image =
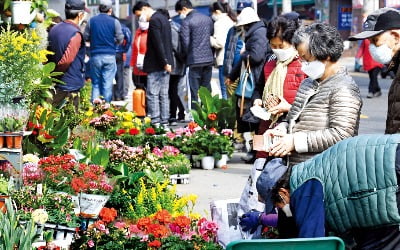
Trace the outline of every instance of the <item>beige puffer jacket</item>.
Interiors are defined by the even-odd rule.
[[[325,150],[339,141],[349,137],[355,136],[358,132],[359,120],[362,104],[359,88],[344,67],[333,76],[319,83],[308,78],[303,81],[297,93],[295,100],[287,117],[289,124],[288,132],[293,133],[294,137],[295,150],[289,158],[289,165],[291,166],[304,161]]]

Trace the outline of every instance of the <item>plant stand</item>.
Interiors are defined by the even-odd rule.
[[[190,174],[172,174],[174,175],[170,175],[170,178],[171,184],[189,184],[190,180]]]

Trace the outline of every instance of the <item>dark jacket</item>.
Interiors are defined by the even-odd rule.
[[[236,66],[234,65],[240,64],[240,52],[244,45],[244,43],[241,37],[242,31],[236,27],[234,26],[228,31],[227,40],[226,40],[224,57],[223,68],[223,73],[227,78],[232,71],[232,69]]]
[[[399,68],[400,62],[400,49],[395,55],[388,67],[389,71],[397,72],[395,78],[392,83],[389,89],[388,96],[388,107],[385,133],[388,134],[400,133],[400,72]]]
[[[76,91],[82,88],[84,84],[84,79],[85,65],[84,61],[85,55],[85,44],[82,35],[78,26],[73,23],[68,21],[64,21],[56,25],[50,30],[48,39],[49,41],[49,45],[48,49],[55,54],[49,56],[49,61],[57,64],[56,72],[57,70],[65,73],[58,78],[59,79],[66,84],[57,84],[57,88],[66,91]],[[61,60],[65,61],[66,58],[70,58],[60,65]],[[72,39],[77,39],[75,43],[71,43]],[[78,47],[73,48],[75,44]],[[75,56],[71,54],[76,53]],[[74,44],[71,47],[70,44]]]
[[[118,53],[127,53],[131,45],[132,40],[132,36],[131,32],[127,26],[123,24],[121,24],[121,29],[124,36],[123,42],[117,46],[116,51]]]
[[[213,33],[213,23],[210,17],[204,15],[200,13],[193,9],[182,22],[180,33],[180,37],[184,53],[186,54],[186,62],[188,66],[203,65],[212,65],[213,61],[213,55],[210,41],[210,37]]]
[[[178,75],[183,76],[185,73],[186,66],[184,61],[184,57],[182,55],[182,47],[180,43],[180,37],[179,39],[180,30],[180,26],[177,22],[171,21],[172,40],[173,54],[174,66],[175,66],[172,70],[171,75]]]
[[[258,82],[260,76],[265,62],[268,54],[271,51],[268,42],[266,35],[267,30],[264,23],[261,21],[252,23],[249,29],[246,33],[245,38],[245,52],[241,54],[241,61],[246,62],[248,56],[250,61],[250,65],[255,81]],[[229,77],[234,82],[240,75],[241,67],[242,63],[237,63],[233,69]]]
[[[151,17],[149,23],[149,28],[147,40],[147,49],[144,60],[143,71],[147,72],[147,73],[164,71],[164,67],[168,64],[174,67],[173,60],[172,49],[171,26],[167,18],[163,14],[159,12],[155,12]]]
[[[121,25],[119,21],[113,17],[105,13],[101,13],[96,16],[92,17],[87,24],[85,29],[84,36],[85,40],[90,41],[90,55],[92,56],[98,54],[116,55],[116,49],[117,45],[122,43],[124,36],[121,29]]]

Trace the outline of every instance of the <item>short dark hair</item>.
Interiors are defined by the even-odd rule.
[[[282,200],[279,194],[280,187],[285,189],[290,190],[290,181],[291,171],[289,168],[276,183],[274,187],[272,188],[271,193],[271,198],[274,204],[281,202],[282,202]]]
[[[143,7],[151,7],[150,4],[144,1],[139,1],[133,6],[132,11],[132,13],[135,13],[137,11],[141,11]]]
[[[193,6],[191,2],[189,1],[191,0],[178,0],[175,5],[175,11],[179,11],[183,10],[184,6],[185,7],[189,9],[193,9]]]
[[[230,7],[228,2],[226,2],[224,3],[219,1],[215,2],[214,3],[210,5],[209,9],[211,13],[214,12],[216,12],[218,10],[222,12],[223,13],[227,13],[227,14],[235,23],[237,20],[237,16],[233,11],[231,7]]]
[[[274,18],[268,23],[267,28],[267,38],[270,40],[275,37],[277,37],[284,41],[285,41],[291,44],[293,36],[296,30],[298,29],[299,25],[298,21],[289,19],[283,16],[279,16]]]
[[[68,19],[72,20],[76,18],[79,14],[79,13],[84,11],[78,10],[65,9],[65,13],[66,19]]]
[[[159,8],[161,9],[157,9],[157,13],[158,12],[162,14],[168,19],[170,19],[169,11],[167,9],[163,9]]]
[[[310,54],[318,60],[327,60],[329,57],[331,62],[337,62],[341,56],[343,52],[344,48],[343,41],[337,29],[330,25],[322,23],[315,23],[308,26],[301,26],[294,34],[292,42],[296,48],[300,44],[305,42],[308,43],[308,47]]]

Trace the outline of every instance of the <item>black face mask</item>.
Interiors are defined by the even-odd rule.
[[[246,32],[250,29],[250,26],[248,25],[244,25],[243,28]]]

